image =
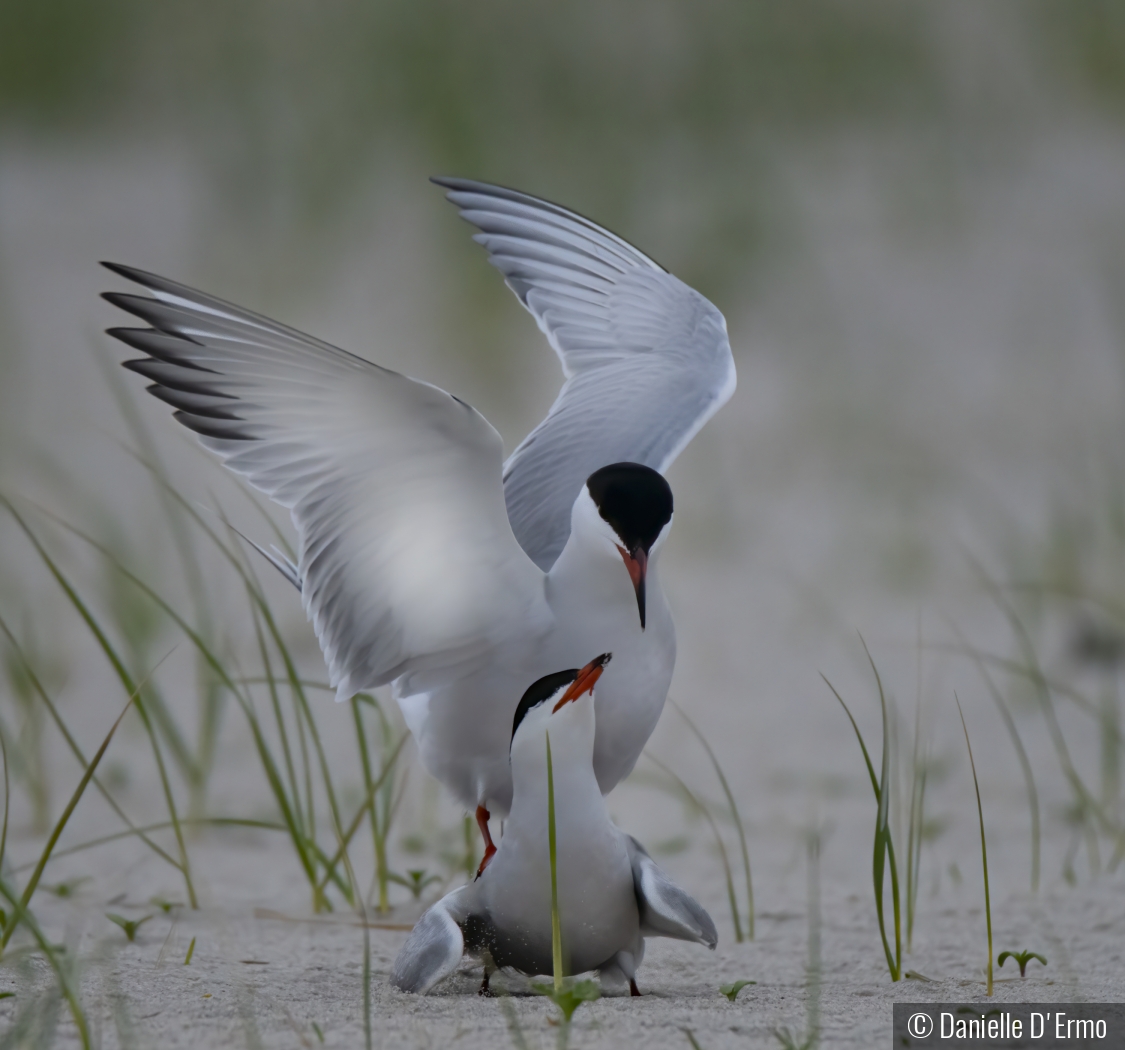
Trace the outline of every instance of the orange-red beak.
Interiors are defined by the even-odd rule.
[[[602,673],[605,665],[612,659],[612,653],[605,653],[596,658],[580,670],[575,680],[552,709],[552,713],[559,711],[562,706],[586,693],[592,693],[595,685]]]
[[[632,552],[626,551],[622,546],[616,545],[628,571],[636,593],[642,631],[645,629],[646,620],[645,601],[645,583],[647,568],[647,552],[640,546],[634,548]]]

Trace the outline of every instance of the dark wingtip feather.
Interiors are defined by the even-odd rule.
[[[561,208],[561,206],[511,187],[454,176],[430,176],[430,181],[452,192],[470,192],[512,201],[543,205],[554,208]]]
[[[248,441],[257,440],[255,435],[230,423],[213,419],[207,419],[185,410],[178,410],[173,413],[173,418],[189,429],[204,436],[223,440]]]
[[[100,293],[100,297],[116,307],[130,313],[136,312],[131,305],[139,300],[143,302],[150,302],[154,303],[157,301],[146,297],[124,292],[109,291]]]
[[[119,276],[148,288],[153,288],[157,287],[161,279],[154,274],[118,263],[102,260],[99,264]]]

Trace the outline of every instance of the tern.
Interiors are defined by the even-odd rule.
[[[656,560],[671,524],[674,500],[662,472],[734,390],[735,374],[724,317],[709,301],[617,236],[561,207],[512,190],[458,179],[437,179],[455,203],[561,359],[566,382],[547,416],[503,463],[501,437],[479,412],[436,386],[406,377],[218,298],[130,266],[103,264],[152,294],[105,293],[105,298],[151,327],[110,329],[108,333],[147,356],[124,364],[152,382],[148,389],[234,471],[289,510],[299,538],[297,564],[264,552],[298,589],[322,649],[338,701],[390,682],[426,768],[475,813],[486,843],[485,865],[495,850],[488,828],[489,814],[506,815],[512,798],[508,753],[511,718],[526,683],[606,647],[617,655],[599,691],[594,770],[604,793],[630,772],[662,712],[675,662],[675,630],[658,579]]]
[[[582,668],[553,673],[532,684],[520,701],[512,725],[511,764],[514,787],[512,806],[497,853],[476,880],[443,897],[423,914],[395,960],[390,979],[402,991],[426,993],[456,969],[465,954],[483,959],[485,970],[481,994],[488,994],[489,977],[495,969],[508,967],[529,975],[552,973],[551,877],[548,838],[548,740],[550,745],[555,814],[557,894],[566,974],[598,970],[606,983],[628,982],[632,995],[640,995],[634,975],[644,956],[645,936],[664,936],[700,943],[713,950],[718,939],[713,920],[699,904],[669,879],[636,840],[622,832],[611,820],[593,768],[596,717],[593,689],[610,655],[604,654]]]

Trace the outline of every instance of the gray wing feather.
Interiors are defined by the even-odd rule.
[[[663,936],[700,943],[714,950],[718,939],[716,928],[709,914],[688,894],[672,882],[665,872],[656,865],[642,845],[635,838],[628,836],[628,846],[633,873],[634,885],[640,914],[641,934],[648,936]]]
[[[460,899],[466,886],[439,901],[426,911],[415,925],[409,937],[395,959],[391,975],[391,982],[402,991],[424,994],[455,970],[463,955],[464,949],[463,935],[458,923],[464,920],[465,914]]]
[[[521,443],[504,467],[505,499],[513,530],[523,548],[545,572],[552,565],[569,537],[571,507],[587,477],[601,466],[620,461],[640,462],[662,472],[735,390],[735,370],[723,316],[709,301],[625,241],[572,211],[512,190],[461,179],[435,178],[465,219],[482,231],[474,236],[558,353],[566,381],[545,420]]]
[[[424,688],[427,672],[463,671],[486,660],[499,640],[523,637],[543,616],[542,576],[520,549],[509,525],[502,493],[502,445],[499,435],[477,411],[436,387],[395,373],[248,311],[154,275],[119,266],[109,268],[150,290],[156,298],[108,293],[107,300],[150,323],[152,329],[112,329],[110,334],[149,355],[125,365],[153,381],[149,391],[177,408],[176,417],[234,470],[289,510],[299,535],[297,573],[283,572],[299,585],[305,609],[315,628],[339,700],[399,677],[402,696]]]

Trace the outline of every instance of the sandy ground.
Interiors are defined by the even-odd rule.
[[[102,917],[107,910],[134,917],[155,912],[148,898],[172,890],[166,868],[142,859],[127,864],[120,851],[102,861],[107,873],[66,901],[44,895],[36,901],[41,923],[82,958],[82,990],[103,1047],[319,1046],[315,1023],[329,1047],[363,1046],[363,931],[355,915],[314,916],[300,904],[294,863],[280,837],[263,835],[256,842],[222,833],[194,842],[192,853],[206,897],[224,898],[195,912],[179,908],[142,926],[133,945]],[[808,1011],[806,878],[799,866],[790,878],[762,885],[755,941],[734,945],[722,891],[701,894],[721,927],[718,950],[650,939],[639,979],[643,998],[615,996],[579,1008],[572,1027],[570,1044],[577,1047],[688,1047],[687,1028],[704,1048],[778,1046],[775,1028],[804,1029]],[[929,979],[892,984],[883,965],[870,893],[846,893],[829,875],[823,886],[821,1019],[825,1047],[886,1046],[893,1002],[984,1001],[984,927],[978,871],[960,887],[922,893],[915,946],[905,966]],[[1125,905],[1118,880],[1076,888],[1057,885],[1038,894],[1000,891],[992,907],[997,949],[1030,947],[1048,957],[1046,969],[1032,961],[1026,980],[1014,975],[1011,962],[996,972],[995,1001],[1120,1001],[1125,995],[1121,955],[1125,934]],[[529,992],[527,980],[514,976],[493,980],[512,1000],[478,998],[480,969],[468,963],[429,997],[408,996],[388,986],[387,973],[405,932],[373,928],[371,940],[374,1046],[487,1048],[515,1044],[510,1029],[513,1013],[530,1046],[555,1045],[554,1006]],[[17,997],[0,1002],[0,1019],[9,1020],[28,1003],[31,986],[50,984],[39,960],[24,974],[16,952],[0,978],[0,990],[15,989]],[[675,867],[687,886],[708,881],[698,858]],[[740,978],[752,980],[733,1004],[718,992],[718,985]],[[77,1045],[77,1033],[63,1014],[58,1046]],[[844,846],[839,828],[826,843],[826,864]],[[401,907],[384,921],[409,924],[412,909]],[[193,937],[196,943],[190,965],[182,963]],[[854,841],[860,847],[864,829],[856,827]]]

